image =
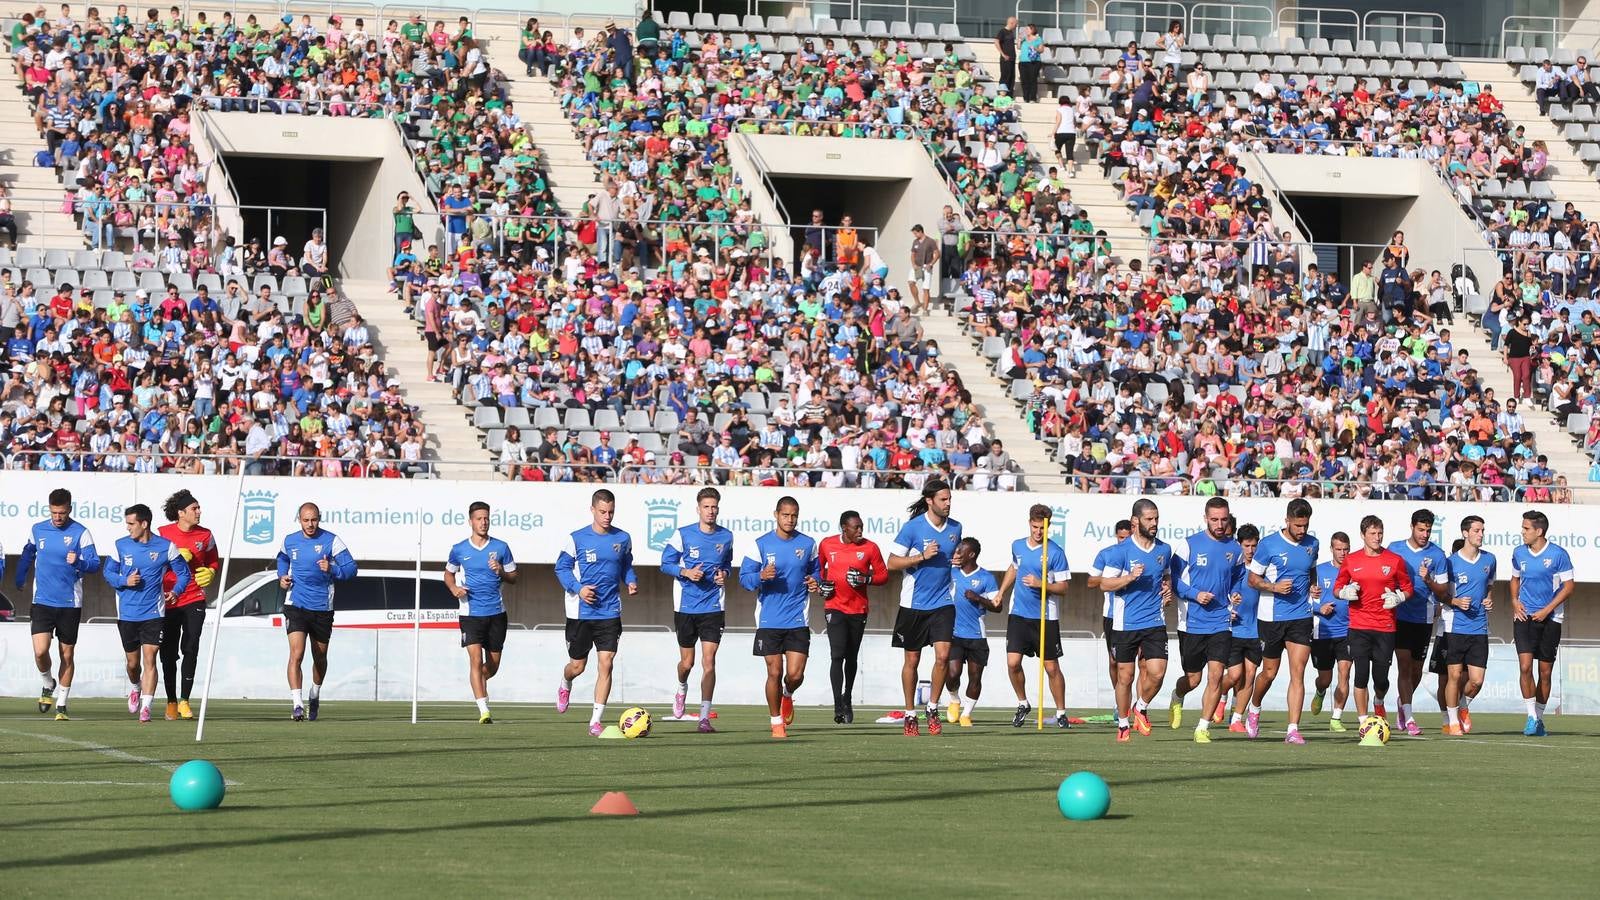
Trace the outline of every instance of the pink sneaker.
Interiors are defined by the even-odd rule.
[[[716,733],[716,729],[712,725],[709,719],[700,719],[697,728],[697,733],[707,734]]]
[[[1410,736],[1419,736],[1423,733],[1421,729],[1414,719],[1407,721],[1405,725],[1406,733]]]
[[[1298,730],[1289,731],[1285,740],[1285,744],[1296,745],[1304,745],[1306,741]]]
[[[570,701],[571,691],[569,687],[558,687],[556,706],[557,713],[565,713],[569,707]]]
[[[149,723],[151,720],[151,710],[147,707],[139,709],[138,718],[139,722],[144,723]]]
[[[137,714],[139,711],[141,694],[139,688],[135,688],[128,694],[128,710],[130,714]]]
[[[1255,739],[1259,733],[1259,713],[1248,713],[1246,717],[1245,728],[1247,736],[1251,739]]]
[[[602,724],[598,722],[593,722],[589,728],[589,733],[591,736],[598,737],[603,732],[604,728]]]
[[[677,693],[674,698],[673,707],[673,714],[675,718],[683,718],[686,708],[686,693]]]

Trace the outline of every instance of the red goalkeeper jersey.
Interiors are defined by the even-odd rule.
[[[1374,557],[1363,549],[1349,552],[1336,577],[1333,589],[1336,594],[1353,581],[1359,589],[1359,597],[1349,604],[1350,617],[1349,628],[1354,629],[1393,633],[1396,629],[1395,610],[1384,608],[1382,595],[1385,590],[1398,589],[1409,597],[1412,590],[1412,582],[1405,562],[1398,554],[1386,549]]]
[[[887,581],[888,569],[878,546],[870,540],[862,539],[859,543],[851,544],[844,542],[839,535],[831,535],[821,541],[818,548],[822,579],[834,583],[835,594],[825,602],[825,609],[851,614],[865,614],[869,609],[864,589],[859,589],[849,584],[847,576],[852,569],[867,573],[870,585],[881,585]]]
[[[192,572],[204,567],[210,567],[215,575],[220,564],[219,556],[214,536],[208,529],[198,526],[186,533],[175,523],[170,523],[158,529],[158,534],[172,542],[181,551],[188,550],[192,558],[187,562]],[[206,602],[205,590],[192,578],[187,588],[171,606],[180,607]],[[176,585],[176,577],[169,571],[163,578],[163,590],[170,590]]]

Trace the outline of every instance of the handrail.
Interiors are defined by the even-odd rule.
[[[1361,37],[1361,22],[1359,14],[1352,9],[1332,7],[1309,7],[1296,4],[1282,7],[1277,12],[1277,27],[1280,32],[1291,28],[1299,37],[1302,28],[1309,26],[1312,32],[1310,38],[1327,38],[1323,33],[1324,28],[1349,28],[1352,43]],[[1348,25],[1341,21],[1329,21],[1342,18],[1345,14],[1349,16]]]
[[[740,137],[739,143],[744,149],[748,157],[755,166],[761,182],[768,194],[782,220],[792,225],[794,220],[787,210],[780,193],[771,179],[770,170],[763,156],[748,135],[742,132],[736,132]]]
[[[1013,12],[1020,25],[1042,16],[1050,16],[1053,20],[1053,27],[1064,30],[1079,28],[1086,29],[1090,22],[1103,22],[1101,4],[1095,0],[1018,0]],[[1063,17],[1074,17],[1079,21],[1072,25],[1062,25]],[[1063,2],[1078,5],[1082,9],[1062,9]],[[1047,1],[1054,8],[1044,8]]]
[[[1288,212],[1297,230],[1306,243],[1315,243],[1315,238],[1309,225],[1298,213],[1288,195],[1277,182],[1268,165],[1262,163],[1258,152],[1250,150],[1252,169],[1265,175],[1265,179],[1270,185],[1270,190],[1276,197],[1281,207]]]
[[[1167,21],[1174,20],[1184,23],[1186,32],[1193,30],[1188,27],[1188,10],[1184,4],[1170,0],[1106,0],[1102,9],[1103,13],[1102,24],[1104,29],[1113,33],[1118,30],[1132,30],[1136,36],[1145,30],[1151,30],[1160,33],[1167,31]],[[1139,26],[1131,29],[1112,29],[1112,18],[1134,18]],[[1160,27],[1147,29],[1146,25],[1152,20],[1161,21]],[[1131,10],[1124,10],[1120,7],[1131,7]]]
[[[1393,29],[1398,35],[1397,43],[1406,43],[1409,31],[1425,31],[1430,34],[1437,32],[1437,41],[1427,37],[1419,43],[1445,43],[1447,36],[1447,22],[1444,16],[1438,13],[1383,9],[1375,9],[1366,11],[1362,17],[1362,39],[1370,41],[1375,41],[1370,32],[1374,29],[1381,31]],[[1380,19],[1387,17],[1398,17],[1398,24],[1389,24],[1373,21],[1375,17]],[[1422,24],[1437,19],[1437,26]],[[1409,24],[1414,20],[1420,24]]]
[[[1592,18],[1581,17],[1575,18],[1560,16],[1512,15],[1504,18],[1501,22],[1499,52],[1503,57],[1512,46],[1527,47],[1540,47],[1553,51],[1576,39],[1591,54],[1600,47],[1600,24]],[[1580,25],[1590,25],[1595,32],[1591,35],[1578,34]],[[1527,27],[1521,23],[1535,24],[1549,22],[1549,29],[1538,29]],[[1549,37],[1548,44],[1526,41],[1527,36],[1538,38]],[[1513,35],[1517,38],[1513,45]]]
[[[1248,4],[1207,3],[1195,3],[1190,7],[1188,28],[1197,33],[1211,35],[1224,33],[1236,37],[1247,35],[1260,37],[1268,35],[1274,26],[1274,15],[1271,7]],[[1201,26],[1202,22],[1226,22],[1228,26],[1226,32],[1206,30]],[[1202,10],[1219,10],[1227,14],[1202,13]],[[1258,19],[1253,16],[1257,13],[1261,14]],[[1251,11],[1251,15],[1239,15]]]

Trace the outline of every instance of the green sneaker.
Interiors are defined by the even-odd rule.
[[[1329,725],[1329,730],[1332,732],[1342,733],[1348,731],[1347,727],[1345,726],[1340,718],[1331,718]]]
[[[1181,697],[1174,695],[1171,702],[1169,711],[1170,715],[1170,727],[1175,730],[1181,727],[1183,708],[1183,701]]]
[[[1313,716],[1320,715],[1323,709],[1324,697],[1324,692],[1319,691],[1315,693],[1310,706],[1310,711]]]
[[[1209,730],[1195,730],[1193,739],[1195,743],[1208,744],[1212,742],[1210,735]]]

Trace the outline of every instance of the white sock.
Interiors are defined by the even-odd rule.
[[[150,710],[152,703],[152,697],[148,695],[142,695],[140,701],[141,710]]]
[[[1528,718],[1529,717],[1536,717],[1536,709],[1537,701],[1532,698],[1525,698],[1525,705]]]
[[[1130,727],[1130,721],[1128,716],[1119,716],[1117,721],[1118,729],[1126,729]]]
[[[1535,715],[1538,720],[1542,721],[1546,710],[1546,704],[1541,703],[1537,703],[1535,707]],[[62,701],[63,704],[65,702],[64,695]]]
[[[1342,716],[1342,708],[1336,707],[1331,710],[1331,718],[1334,720],[1339,720]]]
[[[772,716],[770,721],[771,725],[776,726],[782,726],[784,723],[783,718],[780,714],[779,716]]]
[[[560,689],[570,691],[572,687],[572,681],[564,677],[560,679]]]
[[[1447,718],[1450,725],[1459,725],[1459,711],[1458,707],[1451,706],[1446,709]]]
[[[1066,711],[1064,709],[1057,707],[1055,711],[1056,717],[1060,717],[1066,715]]]
[[[1141,698],[1135,701],[1134,706],[1135,711],[1142,713],[1147,710],[1147,703]]]
[[[1408,722],[1413,721],[1413,709],[1412,704],[1406,703],[1401,703],[1400,708],[1401,717],[1400,720],[1402,724]]]
[[[703,720],[709,720],[712,707],[712,701],[708,700],[702,700],[700,708],[700,714],[699,718]]]
[[[291,692],[291,697],[292,705],[296,707],[300,707],[304,705],[303,701],[302,692],[300,689],[293,689]]]
[[[309,699],[314,701],[319,699],[320,695],[320,687],[322,686],[314,681],[309,690]]]
[[[1261,708],[1253,703],[1249,703],[1247,706],[1247,713],[1250,715],[1259,715],[1261,711]]]
[[[1287,732],[1290,734],[1298,733],[1298,728],[1297,724],[1290,723],[1287,728]]]
[[[591,724],[596,724],[602,719],[605,709],[605,704],[601,703],[594,703],[591,720]]]
[[[917,716],[917,710],[913,708],[909,708],[905,710],[905,717],[908,719],[915,720]]]
[[[474,699],[481,715],[487,715],[489,712],[488,702],[486,697],[479,697]]]
[[[136,680],[135,682],[131,682],[132,693],[137,696],[141,695],[141,689],[139,684]]]
[[[782,697],[792,698],[793,694],[791,690],[786,686],[782,690]]]
[[[1209,719],[1202,716],[1197,723],[1195,730],[1197,732],[1204,732],[1208,731],[1209,725]]]
[[[1235,710],[1231,715],[1230,720],[1230,724],[1234,723],[1238,723],[1243,721],[1243,717]]]
[[[39,672],[44,690],[53,690],[56,685],[55,679],[53,677],[49,672]]]
[[[939,709],[937,705],[933,703],[929,703],[926,709],[926,714],[929,721],[933,721],[939,716]]]
[[[681,696],[687,693],[687,682],[678,682],[676,694]]]
[[[1473,699],[1473,697],[1464,694],[1460,699],[1459,703],[1462,710],[1468,709]]]
[[[978,702],[976,698],[968,697],[962,697],[960,704],[960,715],[963,717],[970,717],[972,711]]]

